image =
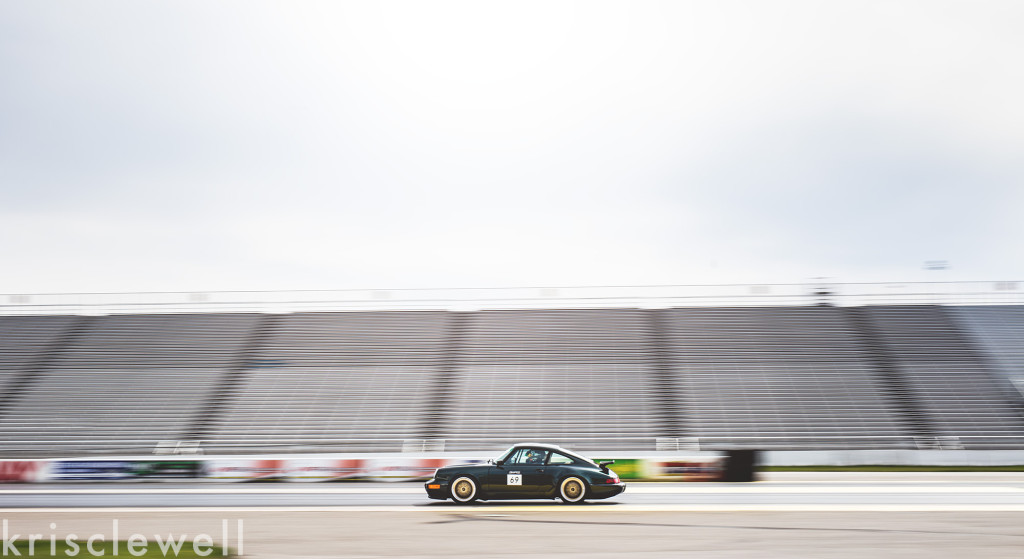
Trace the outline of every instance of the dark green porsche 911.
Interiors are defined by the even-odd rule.
[[[532,499],[550,499],[559,498],[566,503],[579,503],[587,499],[604,499],[620,494],[625,490],[625,485],[608,466],[612,461],[596,463],[589,459],[554,445],[535,443],[521,443],[513,446],[496,459],[487,463],[450,466],[438,469],[433,478],[424,484],[429,498],[442,500],[450,498],[456,503],[467,504],[477,500]]]

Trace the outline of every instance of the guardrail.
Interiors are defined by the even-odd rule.
[[[926,282],[763,284],[536,287],[414,289],[164,292],[0,294],[0,314],[92,314],[202,312],[258,312],[281,313],[303,311],[383,310],[448,310],[461,311],[506,308],[603,308],[625,307],[660,308],[683,306],[745,306],[822,305],[851,306],[893,304],[1024,304],[1024,281],[979,281],[975,282]]]

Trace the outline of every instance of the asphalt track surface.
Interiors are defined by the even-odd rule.
[[[1024,512],[1024,474],[853,474],[836,475],[775,474],[765,481],[741,484],[705,483],[629,483],[626,492],[611,499],[587,502],[579,507],[658,511],[675,510],[799,510],[880,511],[899,510]],[[421,483],[349,483],[90,483],[43,485],[0,485],[0,508],[76,508],[80,507],[175,508],[203,507],[224,508],[289,508],[387,510],[492,508],[539,509],[567,506],[553,500],[479,502],[469,506],[428,499]]]
[[[320,484],[122,483],[0,486],[0,516],[9,523],[12,534],[112,533],[111,522],[117,518],[122,533],[208,533],[221,542],[222,527],[244,522],[244,556],[261,558],[394,557],[559,557],[564,558],[661,557],[1024,557],[1024,474],[774,474],[752,484],[677,483],[630,483],[626,493],[610,500],[567,506],[553,501],[492,502],[463,506],[426,499],[421,484],[394,483],[388,484],[350,483]]]

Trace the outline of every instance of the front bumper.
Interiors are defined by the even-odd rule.
[[[440,480],[432,479],[427,481],[424,486],[429,498],[443,500],[447,499],[450,495],[449,490],[448,480]]]
[[[590,498],[599,499],[609,498],[620,494],[624,492],[626,488],[626,484],[620,481],[619,483],[613,484],[595,484],[590,487]]]

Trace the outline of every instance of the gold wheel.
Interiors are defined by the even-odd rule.
[[[561,497],[564,502],[569,503],[576,503],[582,501],[585,494],[585,487],[583,481],[576,477],[569,477],[562,482],[561,487]]]
[[[452,485],[452,500],[459,503],[468,503],[474,500],[476,496],[476,486],[473,480],[467,477],[460,477]]]

